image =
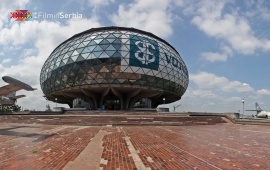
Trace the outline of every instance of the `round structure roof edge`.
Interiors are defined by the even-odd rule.
[[[103,27],[91,28],[82,32],[76,34],[66,40],[57,46],[53,51],[53,52],[59,47],[63,44],[72,39],[78,36],[89,33],[94,32],[96,32],[104,30],[112,30],[125,31],[129,31],[144,34],[156,39],[164,43],[170,47],[179,55],[180,55],[176,49],[166,41],[163,39],[150,32],[144,31],[136,28],[130,27],[125,27],[113,26],[109,26],[107,27]]]

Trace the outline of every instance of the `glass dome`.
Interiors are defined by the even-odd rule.
[[[121,104],[121,109],[131,108],[137,100],[147,97],[152,100],[152,107],[162,103],[162,98],[166,97],[166,102],[173,102],[180,99],[186,90],[188,85],[189,80],[187,67],[177,51],[167,42],[151,33],[132,28],[116,27],[103,27],[99,28],[94,28],[75,35],[62,43],[54,50],[45,62],[41,70],[40,79],[41,87],[46,97],[50,100],[57,98],[59,102],[71,104],[74,99],[78,98],[82,98],[91,103],[93,109],[100,107],[108,98],[119,99]]]

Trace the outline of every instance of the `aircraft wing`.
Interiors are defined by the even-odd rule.
[[[19,91],[17,90],[21,90],[21,88],[16,86],[12,84],[8,84],[10,85],[5,85],[7,86],[0,87],[0,96],[6,96],[11,93],[14,92]]]
[[[25,97],[25,95],[19,95],[17,96],[9,97],[9,99],[16,100],[20,98]]]
[[[8,76],[5,76],[1,78],[6,82],[9,83],[8,85],[0,87],[0,96],[6,96],[11,93],[15,92],[22,89],[29,91],[32,91],[37,89],[33,88],[29,85],[18,80]]]

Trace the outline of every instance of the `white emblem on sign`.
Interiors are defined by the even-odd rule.
[[[139,49],[135,54],[135,56],[138,60],[142,62],[142,64],[148,65],[148,64],[153,62],[155,61],[155,57],[153,53],[149,51],[150,46],[154,51],[155,47],[152,44],[145,40],[141,41],[138,41],[135,43]]]

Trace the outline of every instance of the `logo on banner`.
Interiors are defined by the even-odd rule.
[[[158,70],[159,66],[159,50],[157,42],[153,40],[143,37],[136,36],[132,35],[130,35],[130,58],[129,65],[131,66],[142,67],[151,69],[156,70]]]
[[[10,12],[11,16],[9,17],[12,18],[16,19],[16,21],[26,21],[30,20],[31,17],[32,19],[32,13],[30,12],[27,11],[29,10],[17,10],[14,12]]]
[[[188,72],[185,65],[183,65],[183,63],[178,60],[177,57],[170,55],[170,56],[165,53],[165,57],[166,57],[167,64],[169,64],[173,67],[171,68],[174,68],[180,71],[182,70],[187,76],[188,74]]]

